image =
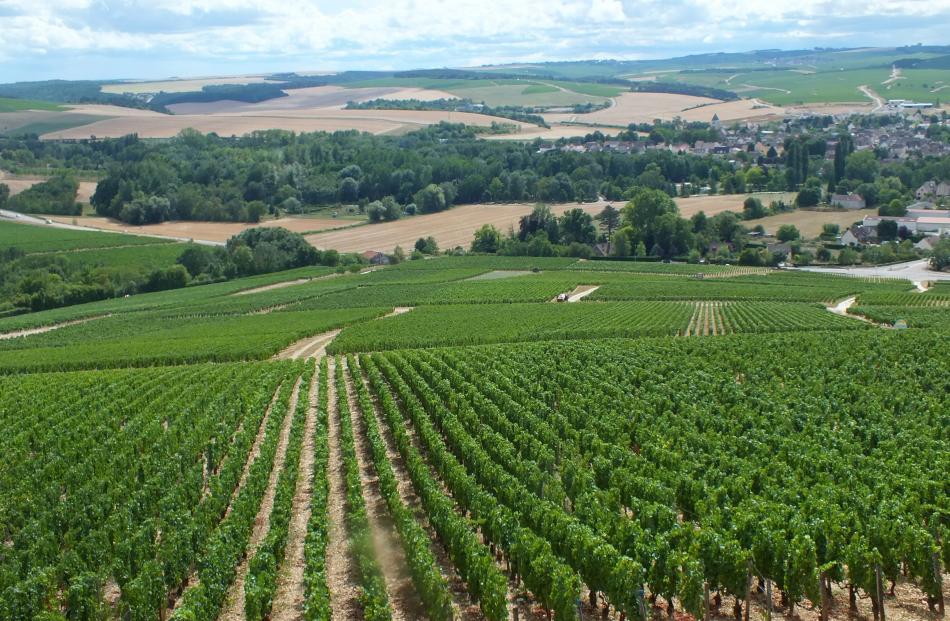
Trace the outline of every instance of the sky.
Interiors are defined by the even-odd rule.
[[[551,60],[668,58],[692,53],[806,48],[950,44],[950,0],[171,0],[169,0],[0,0],[0,82],[52,79],[151,79],[291,71],[431,68]]]

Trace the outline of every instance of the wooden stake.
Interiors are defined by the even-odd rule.
[[[943,583],[939,553],[933,552],[932,559],[933,568],[937,589],[937,613],[942,618],[945,614],[945,601],[943,593]]]
[[[766,617],[767,621],[771,621],[773,612],[772,591],[772,583],[770,579],[766,579],[766,592],[767,610]]]
[[[704,621],[710,621],[710,607],[709,586],[708,582],[704,582],[704,612],[703,617]]]
[[[752,561],[750,558],[747,562],[747,585],[745,597],[745,602],[744,621],[749,621],[751,604],[751,598],[752,580],[753,576],[752,571]]]
[[[875,568],[877,597],[879,610],[880,621],[886,621],[884,602],[884,591],[882,578],[882,574],[879,564]]]

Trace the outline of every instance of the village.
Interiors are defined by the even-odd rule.
[[[559,145],[552,144],[542,145],[540,151],[558,150],[588,153],[603,152],[640,153],[652,150],[664,150],[682,154],[733,156],[746,153],[755,155],[760,164],[774,164],[782,156],[787,141],[805,135],[823,138],[826,142],[826,157],[833,157],[838,134],[851,134],[856,150],[873,149],[885,154],[881,161],[900,161],[916,156],[939,156],[950,155],[950,143],[945,136],[950,133],[950,119],[945,111],[938,115],[925,113],[923,109],[915,108],[912,112],[859,116],[848,114],[826,115],[803,115],[787,118],[780,122],[722,123],[715,114],[707,126],[717,131],[719,138],[714,141],[697,140],[693,143],[682,141],[669,143],[650,140],[650,136],[642,133],[639,140],[604,139],[600,140],[568,139],[560,141]],[[674,119],[672,125],[685,124]]]

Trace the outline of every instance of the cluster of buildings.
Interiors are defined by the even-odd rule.
[[[938,209],[938,204],[950,200],[950,182],[932,180],[924,183],[914,192],[918,202],[909,206],[904,216],[882,216],[877,214],[865,216],[860,225],[850,227],[840,238],[843,245],[858,246],[873,243],[877,240],[877,227],[881,222],[892,221],[897,224],[899,237],[922,237],[915,246],[921,250],[930,250],[941,237],[950,236],[950,209]],[[841,195],[835,194],[828,200],[831,204],[848,209],[858,209],[857,205],[865,203],[859,195]]]
[[[647,140],[633,141],[611,140],[541,147],[541,151],[559,149],[565,151],[592,152],[640,153],[649,150],[667,150],[677,153],[688,153],[698,155],[728,155],[743,152],[754,152],[768,163],[770,159],[781,157],[786,140],[806,133],[826,137],[826,159],[833,159],[837,134],[847,131],[853,138],[856,149],[879,149],[887,152],[891,160],[905,159],[914,155],[933,156],[950,155],[950,143],[927,136],[927,130],[934,121],[919,108],[913,113],[905,116],[902,121],[879,127],[862,127],[850,121],[852,115],[836,115],[833,122],[822,129],[790,118],[786,123],[764,127],[754,122],[730,126],[721,125],[714,120],[713,125],[719,132],[719,140],[714,142],[698,141],[694,143],[655,144]],[[950,127],[950,120],[943,119],[935,122]]]
[[[888,99],[885,107],[893,111],[908,110],[920,110],[934,108],[934,103],[915,102],[911,100],[901,99]]]
[[[861,225],[851,227],[842,235],[840,240],[843,245],[858,246],[874,243],[877,239],[878,225],[886,221],[895,222],[898,228],[898,235],[903,238],[910,237],[922,237],[915,245],[920,250],[931,250],[936,242],[943,237],[950,236],[950,210],[927,208],[920,208],[912,205],[904,216],[882,216],[877,214],[865,216],[862,221]]]

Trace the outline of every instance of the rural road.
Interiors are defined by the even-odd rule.
[[[883,108],[885,103],[883,99],[873,91],[866,85],[862,85],[858,87],[858,88],[863,94],[874,101],[875,107],[871,111],[872,113],[877,112]]]
[[[930,270],[928,260],[924,259],[889,265],[870,267],[805,267],[793,268],[798,270],[858,277],[869,277],[902,278],[913,282],[940,281],[950,281],[950,273]]]

